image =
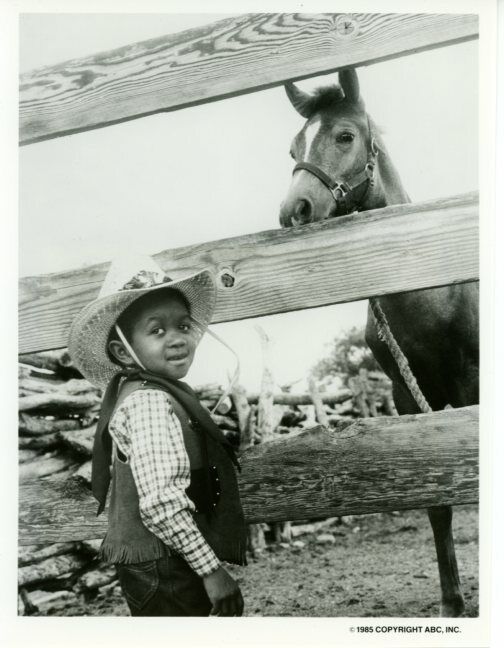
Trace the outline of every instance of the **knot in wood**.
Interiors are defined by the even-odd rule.
[[[358,23],[354,18],[347,14],[344,14],[337,17],[335,25],[336,32],[343,37],[351,37],[356,36],[359,30]]]
[[[229,268],[225,268],[219,272],[219,281],[221,286],[225,288],[230,288],[234,286],[236,281],[235,275]]]

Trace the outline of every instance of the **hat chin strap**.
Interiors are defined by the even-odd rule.
[[[145,366],[141,362],[131,346],[124,335],[119,326],[116,323],[115,329],[121,341],[132,358],[141,369],[146,370]]]
[[[195,318],[192,315],[191,318],[205,331],[212,337],[219,342],[231,352],[235,358],[236,364],[233,374],[229,381],[229,384],[211,411],[212,415],[218,408],[225,399],[232,391],[236,384],[240,374],[240,361],[238,355],[231,346],[224,341],[221,337]]]

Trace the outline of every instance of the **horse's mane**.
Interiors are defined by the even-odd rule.
[[[342,101],[344,98],[344,94],[340,86],[336,84],[325,86],[316,88],[311,94],[309,107],[312,114],[326,108],[331,107],[334,103]]]

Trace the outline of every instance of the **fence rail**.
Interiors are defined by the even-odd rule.
[[[218,303],[213,322],[223,322],[363,299],[373,296],[408,291],[478,279],[478,198],[476,192],[455,197],[416,204],[398,205],[293,229],[268,231],[160,252],[155,258],[171,278],[209,266],[219,272],[227,270],[234,276],[234,285],[227,288],[220,284]],[[73,271],[25,278],[20,281],[19,302],[19,353],[66,347],[68,329],[75,314],[88,302],[96,297],[108,268],[107,263]]]
[[[363,65],[477,38],[478,34],[478,19],[477,15],[428,14],[248,14],[223,20],[207,26],[130,45],[111,51],[26,73],[20,78],[20,115],[19,138],[21,144],[27,144],[109,125],[165,111],[173,110],[272,87],[288,80],[333,72],[344,67]]]
[[[478,406],[423,415],[361,419],[344,424],[335,430],[318,427],[300,433],[294,436],[257,445],[244,452],[242,459],[242,471],[239,477],[240,495],[248,523],[282,521],[338,515],[370,513],[451,504],[477,503],[478,499]],[[106,516],[96,517],[97,505],[87,489],[68,492],[65,482],[44,479],[19,485],[19,545],[47,542],[62,542],[102,537],[106,529]]]

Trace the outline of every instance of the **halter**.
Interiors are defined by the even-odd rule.
[[[368,128],[370,139],[370,146],[365,167],[352,177],[352,183],[333,179],[321,169],[315,165],[307,162],[301,162],[296,164],[293,170],[293,174],[298,170],[306,170],[320,180],[329,190],[336,204],[336,216],[348,214],[352,211],[356,210],[364,198],[370,186],[374,185],[374,172],[379,149],[372,131],[368,116]]]

